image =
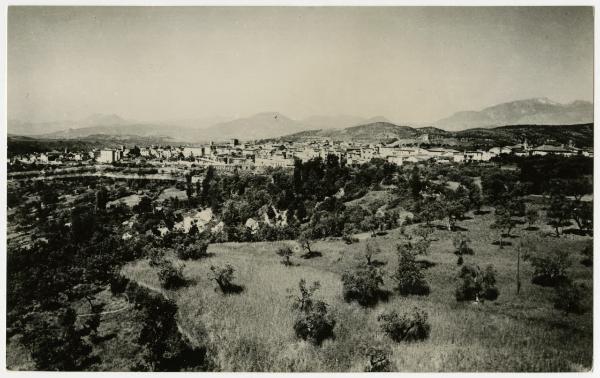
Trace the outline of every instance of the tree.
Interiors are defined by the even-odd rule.
[[[548,209],[547,210],[547,216],[550,220],[549,224],[555,228],[556,236],[560,237],[560,232],[559,228],[569,224],[568,220],[571,216],[572,210],[572,206],[569,200],[563,193],[564,189],[557,186],[558,184],[554,183],[550,190],[551,192]]]
[[[415,165],[412,170],[408,181],[408,185],[412,194],[413,198],[420,198],[420,194],[424,186],[420,176],[419,168]]]
[[[314,281],[309,288],[306,285],[306,281],[302,278],[299,283],[300,296],[292,297],[294,300],[293,306],[292,304],[293,309],[298,309],[301,311],[305,311],[313,305],[313,296],[316,291],[320,288],[320,281]]]
[[[306,229],[300,233],[300,234],[297,241],[300,246],[300,248],[307,252],[301,257],[308,258],[313,257],[314,254],[315,256],[315,252],[311,249],[312,245],[312,234],[310,230]]]
[[[207,170],[206,174],[202,182],[202,189],[200,199],[201,204],[205,206],[210,205],[210,191],[212,182],[215,176],[215,170],[213,166],[209,166]]]
[[[592,202],[581,202],[573,201],[572,217],[577,224],[579,229],[583,231],[588,231],[593,229],[593,206]]]
[[[564,250],[559,250],[552,253],[540,256],[533,256],[529,258],[534,269],[534,271],[531,282],[542,286],[556,286],[564,282],[567,278],[566,270],[572,265],[568,252]]]
[[[310,288],[306,288],[306,281],[302,278],[299,283],[300,296],[296,298],[292,306],[296,313],[296,317],[294,323],[294,330],[297,337],[301,339],[306,340],[316,345],[320,345],[325,339],[330,338],[334,336],[333,332],[336,322],[328,312],[326,303],[312,298],[314,294],[320,287],[319,282],[313,282]]]
[[[140,198],[139,202],[134,208],[135,211],[140,214],[143,214],[152,212],[152,201],[149,197],[144,195]]]
[[[31,356],[35,362],[37,369],[45,371],[79,371],[88,369],[92,364],[98,361],[98,357],[92,354],[93,349],[91,344],[84,339],[97,329],[98,323],[91,327],[89,323],[79,328],[75,324],[77,318],[75,311],[69,307],[54,312],[30,313],[25,324],[23,342],[31,351]]]
[[[381,224],[381,222],[380,218],[373,214],[370,214],[366,216],[360,221],[360,226],[363,230],[367,230],[371,232],[371,237],[375,237],[377,236],[377,232],[380,228]]]
[[[526,217],[530,230],[539,218],[539,213],[537,209],[531,207],[527,209],[526,213]]]
[[[463,203],[459,201],[455,200],[449,200],[444,205],[444,213],[448,220],[448,231],[453,231],[456,226],[456,222],[465,214],[466,209]]]
[[[505,207],[500,207],[495,209],[495,219],[494,223],[490,227],[490,228],[499,230],[499,245],[502,250],[503,246],[503,235],[506,230],[506,236],[509,236],[512,229],[515,225],[515,223],[510,213]]]
[[[291,266],[292,264],[290,260],[290,258],[294,253],[293,249],[289,246],[287,245],[283,245],[278,249],[276,253],[285,259],[280,262],[283,264],[287,266]]]
[[[182,264],[177,267],[176,268],[170,260],[163,259],[159,266],[158,276],[162,286],[166,289],[176,289],[180,287],[185,285],[186,281],[183,275],[183,270],[186,266]]]
[[[142,326],[137,342],[144,348],[140,351],[145,364],[134,368],[141,370],[160,371],[176,371],[189,369],[202,370],[206,369],[206,347],[191,347],[184,339],[178,328],[176,321],[177,306],[173,300],[165,298],[160,294],[150,292],[135,285],[129,287],[129,297],[134,299],[136,309],[141,312]]]
[[[367,241],[365,248],[364,254],[367,261],[367,265],[371,265],[372,263],[372,257],[377,254],[381,252],[381,250],[377,243],[373,241]]]
[[[187,245],[179,244],[177,247],[177,254],[180,259],[185,260],[195,260],[206,257],[208,256],[207,249],[209,244],[207,240],[201,239]]]
[[[106,188],[102,187],[99,187],[101,188],[97,190],[95,200],[95,207],[96,211],[105,211],[108,200],[108,194]]]
[[[479,266],[467,264],[462,266],[459,275],[459,284],[455,292],[456,301],[465,301],[469,300],[479,302],[479,301],[488,300],[492,301],[497,299],[499,292],[495,285],[496,281],[495,277],[496,273],[492,265],[488,265],[483,273],[480,269]]]
[[[360,265],[352,270],[347,270],[342,274],[343,292],[344,299],[349,302],[354,301],[358,302],[361,306],[367,306],[375,304],[379,299],[381,292],[380,286],[383,285],[383,277],[379,269],[376,268],[371,265]]]
[[[380,323],[381,330],[389,336],[393,341],[398,342],[405,341],[409,342],[423,340],[429,338],[431,327],[428,321],[428,314],[424,311],[416,307],[415,306],[412,310],[401,315],[394,310],[379,315],[377,319]]]
[[[417,263],[415,259],[415,255],[403,245],[398,245],[398,266],[392,277],[396,282],[396,289],[402,296],[413,295],[428,295],[430,291],[429,286],[426,281],[421,267]]]
[[[462,265],[463,261],[463,255],[471,255],[474,253],[472,249],[469,245],[470,241],[466,234],[459,233],[454,236],[453,240],[453,244],[455,249],[455,253],[458,257],[458,265]]]
[[[210,269],[211,271],[210,278],[216,282],[223,293],[228,293],[237,292],[241,291],[241,287],[233,283],[234,278],[235,268],[229,264],[222,267],[216,266],[211,266]]]
[[[429,199],[421,203],[420,210],[418,213],[418,217],[426,222],[426,225],[429,227],[432,221],[443,217],[445,213],[444,212],[444,208],[441,202],[437,200],[433,200]]]

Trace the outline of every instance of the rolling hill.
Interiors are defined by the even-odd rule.
[[[275,139],[279,141],[304,141],[316,139],[330,139],[336,141],[357,141],[365,143],[376,143],[389,141],[395,139],[415,138],[424,134],[428,134],[432,144],[441,144],[460,145],[471,148],[480,146],[509,145],[519,143],[526,139],[533,144],[540,144],[551,142],[566,144],[571,141],[578,146],[593,146],[593,123],[574,125],[514,125],[491,128],[474,128],[455,132],[447,131],[434,127],[413,128],[408,126],[401,126],[390,123],[381,122],[347,128],[339,130],[314,130],[304,131]]]

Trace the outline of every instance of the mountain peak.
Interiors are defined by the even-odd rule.
[[[89,116],[82,120],[83,123],[87,125],[96,126],[121,125],[129,122],[124,119],[116,114],[106,114],[96,113]]]

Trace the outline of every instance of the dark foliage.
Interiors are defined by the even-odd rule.
[[[423,340],[428,338],[430,333],[431,327],[428,321],[428,316],[426,312],[415,307],[410,311],[400,315],[394,310],[390,312],[384,313],[378,316],[378,320],[381,328],[391,339],[397,342],[407,341],[408,342]]]
[[[396,281],[396,285],[395,289],[403,296],[412,295],[429,295],[431,289],[425,279],[422,267],[416,262],[414,254],[402,245],[398,245],[398,267],[391,277]]]
[[[499,292],[495,285],[496,281],[496,273],[492,266],[488,265],[484,271],[481,271],[479,267],[475,265],[463,265],[458,276],[459,282],[457,289],[456,287],[455,296],[457,301],[479,301],[488,300],[492,301],[496,300],[499,295]]]
[[[574,283],[569,280],[565,280],[555,287],[555,294],[553,302],[555,309],[563,311],[565,315],[571,314],[581,314],[586,311],[582,303],[585,287],[583,284],[578,284]]]
[[[540,256],[534,256],[528,257],[534,269],[534,272],[531,281],[532,283],[543,286],[557,286],[566,281],[567,277],[566,270],[571,266],[571,262],[568,251],[561,250],[553,253]]]
[[[185,266],[183,265],[176,267],[168,260],[163,260],[159,266],[158,274],[159,280],[162,286],[166,289],[176,289],[181,287],[185,285],[186,281],[183,275],[183,270]]]
[[[314,282],[309,289],[306,286],[306,281],[303,279],[299,281],[300,296],[296,298],[292,307],[296,312],[296,317],[294,323],[294,330],[297,337],[301,339],[306,340],[318,346],[326,339],[334,337],[333,329],[334,329],[336,322],[328,312],[326,303],[312,298],[314,294],[320,286],[318,282]]]
[[[347,271],[342,274],[343,292],[344,299],[349,302],[354,300],[363,306],[369,306],[375,304],[380,298],[382,294],[380,287],[383,283],[383,277],[379,269],[370,265],[360,265],[354,269]]]

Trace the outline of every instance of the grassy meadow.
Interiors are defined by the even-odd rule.
[[[466,263],[474,263],[482,267],[492,263],[497,272],[497,286],[501,293],[496,302],[458,303],[454,296],[458,273],[451,232],[438,227],[432,236],[433,241],[428,255],[417,258],[431,263],[425,274],[432,293],[424,297],[391,295],[388,300],[368,308],[343,301],[341,275],[344,270],[364,261],[365,240],[349,245],[338,239],[317,241],[313,247],[322,255],[309,259],[301,259],[298,249],[292,259],[294,266],[285,267],[275,252],[283,242],[237,243],[211,244],[208,250],[211,256],[201,260],[185,262],[184,276],[191,282],[185,287],[172,292],[161,289],[156,271],[144,259],[125,266],[122,273],[127,277],[156,290],[161,290],[178,304],[178,323],[193,342],[206,343],[218,370],[225,371],[362,371],[367,363],[366,350],[369,346],[389,347],[394,370],[407,372],[450,371],[586,371],[592,367],[592,269],[582,265],[580,252],[591,238],[568,234],[558,238],[551,235],[552,230],[546,226],[534,231],[526,231],[523,226],[511,233],[528,238],[537,251],[563,249],[571,252],[572,263],[568,275],[587,286],[586,303],[589,309],[582,315],[566,315],[553,308],[554,289],[531,284],[532,267],[528,262],[521,261],[521,293],[516,293],[517,250],[518,238],[505,239],[513,244],[501,248],[493,244],[499,232],[489,229],[494,217],[489,214],[472,215],[458,224],[470,238],[474,254],[463,257]],[[326,301],[336,320],[335,339],[328,339],[319,347],[295,338],[293,327],[292,295],[298,295],[298,281],[320,281],[321,287],[314,297]],[[425,309],[429,316],[431,335],[426,341],[413,343],[395,343],[380,331],[377,316],[385,310],[395,309],[402,312],[415,306]],[[402,237],[399,229],[375,238],[383,252],[374,256],[385,273],[385,289],[392,291],[393,282],[390,276],[397,264],[396,245]],[[230,264],[236,269],[234,282],[245,289],[239,294],[223,295],[209,278],[210,266]],[[407,226],[407,234],[417,225]],[[173,253],[168,257],[178,262]]]

